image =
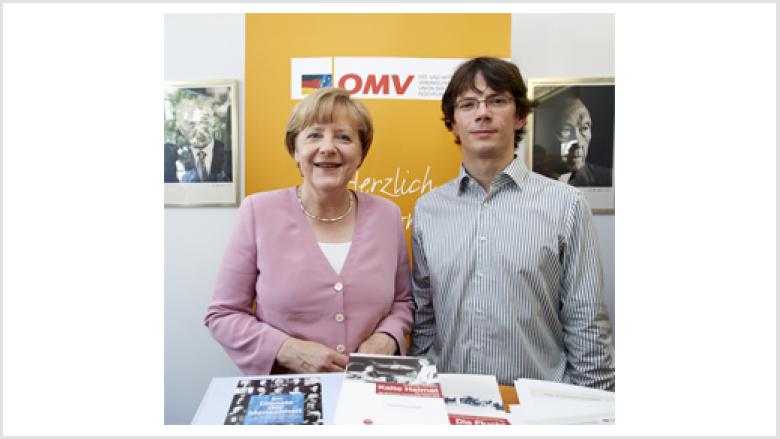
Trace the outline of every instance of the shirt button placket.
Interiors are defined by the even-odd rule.
[[[480,213],[478,221],[476,234],[478,238],[478,245],[476,251],[476,274],[478,279],[477,284],[477,291],[481,290],[485,271],[484,268],[487,249],[484,244],[486,243],[486,233],[488,216],[486,210],[488,206],[488,200],[484,199],[480,205]]]

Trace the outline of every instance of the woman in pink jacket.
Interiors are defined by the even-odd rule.
[[[350,352],[380,354],[406,354],[405,336],[410,332],[414,305],[411,293],[408,255],[399,209],[394,203],[379,197],[347,190],[347,185],[365,158],[374,136],[370,115],[360,103],[352,100],[345,89],[320,89],[303,99],[295,108],[287,124],[285,142],[303,177],[302,184],[296,187],[250,195],[243,201],[219,271],[213,298],[204,323],[244,374],[343,372]]]

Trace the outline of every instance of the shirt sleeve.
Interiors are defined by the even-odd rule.
[[[242,203],[238,211],[237,220],[227,246],[217,278],[213,298],[208,308],[204,323],[244,375],[265,375],[270,373],[280,347],[289,336],[283,332],[261,321],[252,313],[251,308],[255,295],[255,285],[258,277],[256,233],[252,198],[248,197]]]
[[[591,210],[583,194],[579,193],[567,214],[561,243],[563,254],[563,273],[560,316],[567,355],[567,365],[563,380],[578,385],[609,390],[614,390],[615,383],[614,364],[614,350],[612,342],[612,329],[605,303],[603,289],[602,268],[597,238],[592,221]]]
[[[406,355],[407,347],[406,336],[410,334],[414,310],[414,303],[411,290],[409,259],[405,236],[399,210],[397,214],[397,265],[395,281],[395,289],[394,302],[389,314],[380,322],[375,332],[386,332],[394,338],[398,346],[401,355]]]
[[[416,308],[412,337],[412,341],[409,354],[417,356],[425,356],[433,345],[436,329],[428,267],[422,243],[423,237],[417,225],[419,221],[413,222],[412,243],[413,262],[412,279],[412,287]]]

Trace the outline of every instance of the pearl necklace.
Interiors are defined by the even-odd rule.
[[[348,191],[349,195],[349,205],[346,211],[340,215],[332,218],[321,217],[317,215],[312,214],[305,209],[301,196],[301,188],[297,186],[296,193],[300,207],[303,213],[309,218],[323,222],[337,222],[342,220],[351,213],[354,208],[354,194],[350,191]]]

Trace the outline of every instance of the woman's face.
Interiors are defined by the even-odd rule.
[[[323,124],[314,124],[303,129],[296,138],[294,158],[299,165],[305,184],[310,186],[317,191],[335,191],[345,189],[361,162],[362,148],[356,127],[351,123],[344,108],[340,107],[336,109],[331,123]]]

